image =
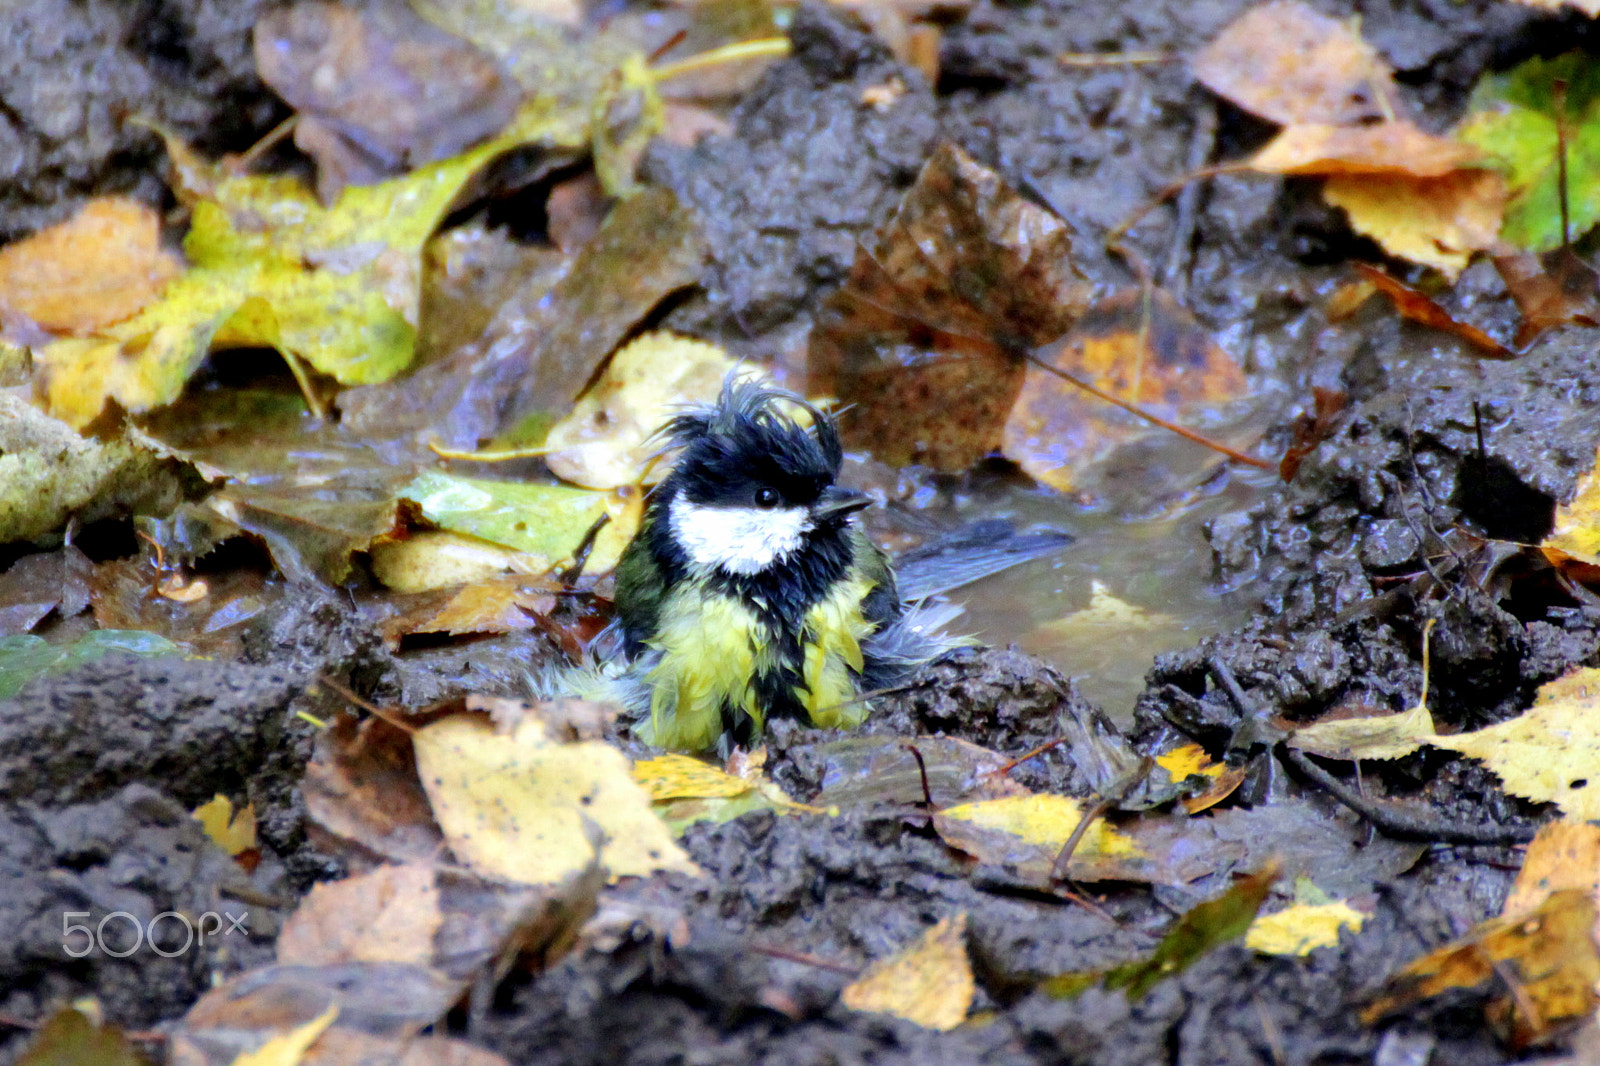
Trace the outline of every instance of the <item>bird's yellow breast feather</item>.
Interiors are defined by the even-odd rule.
[[[652,689],[649,742],[664,747],[697,751],[714,747],[723,731],[722,708],[726,705],[746,712],[760,731],[768,712],[757,694],[757,676],[774,672],[783,665],[770,628],[757,613],[735,598],[706,592],[703,587],[673,596],[663,609],[655,637],[648,643],[662,654],[647,676]],[[803,619],[801,678],[804,690],[794,694],[815,725],[826,728],[857,726],[866,716],[865,704],[851,701],[857,695],[855,681],[864,664],[861,642],[876,627],[862,615],[861,604],[875,583],[859,576],[839,582],[826,598],[811,607]]]

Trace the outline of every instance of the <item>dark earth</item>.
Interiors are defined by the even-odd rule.
[[[1376,908],[1366,930],[1301,961],[1223,946],[1136,1002],[1098,989],[1067,1000],[1037,989],[1049,975],[1113,965],[1146,954],[1176,915],[1222,887],[1225,873],[1185,890],[1102,884],[1094,910],[985,875],[938,841],[914,806],[890,804],[836,818],[758,814],[690,830],[685,845],[707,879],[619,887],[684,914],[690,936],[668,947],[650,937],[507,980],[466,1036],[520,1063],[700,1063],[1499,1063],[1511,1056],[1468,996],[1370,1029],[1356,1010],[1395,969],[1498,912],[1539,809],[1502,794],[1474,764],[1418,753],[1368,778],[1424,823],[1373,829],[1275,754],[1272,720],[1308,720],[1341,703],[1409,707],[1422,687],[1422,629],[1432,619],[1432,707],[1442,724],[1473,729],[1525,710],[1539,684],[1600,658],[1600,608],[1575,600],[1521,544],[1538,543],[1600,443],[1600,370],[1589,331],[1555,333],[1513,362],[1488,362],[1371,304],[1354,323],[1331,330],[1318,306],[1348,260],[1382,258],[1301,182],[1230,176],[1194,187],[1132,238],[1160,279],[1259,373],[1283,383],[1285,419],[1316,383],[1348,391],[1352,409],[1293,480],[1211,528],[1218,585],[1254,608],[1251,623],[1157,660],[1139,703],[1132,738],[1152,748],[1179,731],[1250,767],[1235,806],[1295,809],[1338,842],[1328,858]],[[310,683],[325,675],[372,699],[417,706],[450,691],[494,691],[497,676],[464,678],[458,652],[399,663],[337,591],[305,585],[251,625],[241,661],[105,659],[32,685],[0,708],[0,1057],[12,1061],[32,1020],[69,997],[96,995],[112,1023],[146,1031],[180,1016],[214,979],[268,961],[277,924],[312,883],[342,871],[308,843],[297,782],[313,736],[298,710],[326,717],[337,701]],[[759,357],[791,344],[940,140],[950,138],[1074,224],[1083,272],[1102,287],[1130,278],[1097,239],[1177,175],[1261,144],[1267,127],[1199,88],[1182,62],[1075,68],[1056,62],[1061,52],[1194,50],[1245,9],[1247,0],[1154,0],[1141,4],[982,1],[945,19],[938,86],[898,64],[847,13],[808,5],[794,19],[792,57],[775,65],[737,107],[735,136],[651,150],[642,172],[694,209],[710,249],[699,290],[663,323]],[[0,42],[0,237],[11,239],[66,216],[86,196],[121,190],[163,204],[163,152],[154,136],[121,120],[136,111],[211,151],[242,151],[288,112],[254,76],[248,32],[266,5],[252,0],[26,0]],[[1443,128],[1482,72],[1594,39],[1590,23],[1499,0],[1378,0],[1317,5],[1335,18],[1356,16],[1427,126]],[[867,728],[898,735],[943,732],[1016,756],[1060,734],[1064,720],[1110,730],[1055,671],[1017,652],[964,652]],[[845,975],[762,952],[774,946],[855,968],[899,949],[935,917],[966,910],[980,1019],[946,1035],[839,1005]],[[62,958],[61,913],[73,911],[194,912],[250,909],[250,934],[176,957]],[[217,791],[256,802],[265,861],[246,876],[184,813]],[[772,773],[800,800],[816,794],[823,738],[794,727],[772,738]],[[1023,784],[1087,795],[1092,785],[1065,747],[1018,768]],[[1450,296],[1503,327],[1514,310],[1480,263]],[[862,91],[897,76],[907,90],[891,109],[860,107]],[[1243,687],[1245,707],[1218,680],[1218,664]]]

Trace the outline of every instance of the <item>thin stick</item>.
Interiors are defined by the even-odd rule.
[[[1265,470],[1273,470],[1273,464],[1249,455],[1210,439],[1197,432],[1162,418],[1144,410],[1137,405],[1107,392],[1076,376],[1042,360],[1030,353],[1023,356],[1038,367],[1063,379],[1094,396],[1123,409],[1153,424],[1237,461]]]

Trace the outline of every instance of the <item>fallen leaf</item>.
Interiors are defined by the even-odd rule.
[[[1246,934],[1278,875],[1277,865],[1269,861],[1260,871],[1241,878],[1219,897],[1199,904],[1182,915],[1147,958],[1114,968],[1105,975],[1104,984],[1109,989],[1125,989],[1130,1001],[1137,1001],[1159,982],[1182,972],[1205,954]]]
[[[240,1055],[233,1060],[232,1066],[298,1066],[307,1050],[333,1022],[339,1012],[337,1006],[330,1006],[325,1012],[311,1021],[288,1031],[272,1036],[257,1049]]]
[[[1600,826],[1571,821],[1559,821],[1543,825],[1525,851],[1522,867],[1502,908],[1502,916],[1514,918],[1534,911],[1555,892],[1572,889],[1584,891],[1593,899],[1600,895]]]
[[[1571,499],[1556,506],[1551,532],[1540,545],[1541,552],[1556,566],[1562,566],[1573,560],[1590,568],[1600,568],[1600,460],[1579,479]]]
[[[0,637],[0,700],[10,699],[30,681],[39,676],[60,674],[82,664],[112,654],[134,655],[143,658],[157,658],[167,656],[187,656],[187,649],[157,634],[137,631],[97,630],[87,632],[71,642],[55,644],[33,634]]]
[[[682,798],[726,798],[742,795],[753,790],[755,785],[749,780],[731,775],[698,759],[686,755],[671,753],[634,763],[632,776],[647,791],[653,803]]]
[[[1597,907],[1586,891],[1569,889],[1555,892],[1533,912],[1514,917],[1501,917],[1484,922],[1467,935],[1409,964],[1389,981],[1384,992],[1360,1012],[1361,1021],[1370,1026],[1391,1015],[1412,1010],[1417,1004],[1457,989],[1491,989],[1494,995],[1488,1009],[1490,1020],[1518,1049],[1546,1038],[1555,1029],[1594,1011],[1600,966],[1593,937]],[[1514,992],[1505,992],[1507,981],[1514,983]],[[1521,1008],[1523,1003],[1532,1008],[1532,1016]]]
[[[434,957],[434,939],[443,921],[434,867],[424,864],[384,865],[362,874],[315,885],[286,922],[275,947],[279,964],[324,966],[353,962],[396,962],[430,965]]]
[[[656,432],[685,406],[714,403],[726,376],[741,365],[714,345],[666,333],[650,333],[632,341],[612,355],[596,383],[585,392],[571,412],[553,426],[545,440],[547,466],[560,478],[590,489],[604,489],[659,482],[670,469],[669,463],[652,463],[662,447]],[[749,376],[764,376],[752,368]]]
[[[160,245],[160,216],[144,204],[121,196],[89,200],[69,220],[0,249],[0,308],[24,315],[44,330],[65,333],[89,333],[133,315],[161,293],[171,279],[182,273],[182,262]]]
[[[1047,362],[1149,412],[1170,420],[1200,409],[1213,409],[1245,394],[1247,382],[1241,369],[1189,312],[1163,290],[1128,289],[1114,295],[1085,312]],[[1022,387],[1004,424],[1002,451],[1031,476],[1065,493],[1075,488],[1075,474],[1122,442],[1153,432],[1147,422],[1108,404],[1031,362],[1026,366]]]
[[[353,716],[341,715],[317,735],[313,757],[307,765],[301,786],[308,817],[308,830],[321,848],[349,860],[406,862],[425,861],[438,855],[444,841],[418,779],[410,734],[380,718],[369,717],[357,722]]]
[[[1456,138],[1484,150],[1503,171],[1510,195],[1501,237],[1515,248],[1544,252],[1561,246],[1564,240],[1559,184],[1556,85],[1564,85],[1567,125],[1567,198],[1571,240],[1578,240],[1600,220],[1600,79],[1588,54],[1577,51],[1549,59],[1535,57],[1504,73],[1484,75],[1472,93],[1467,114],[1455,131]]]
[[[1435,738],[1435,725],[1431,714],[1423,703],[1400,713],[1374,717],[1349,718],[1318,722],[1297,728],[1285,741],[1289,746],[1321,757],[1343,760],[1396,759],[1412,753]]]
[[[1374,239],[1391,254],[1441,271],[1452,280],[1464,269],[1474,253],[1494,247],[1501,225],[1507,197],[1504,178],[1493,170],[1464,168],[1439,177],[1417,178],[1404,175],[1334,175],[1325,182],[1323,196],[1328,203],[1344,210],[1353,229]]]
[[[1192,68],[1197,79],[1213,91],[1255,114],[1282,124],[1322,123],[1351,126],[1393,117],[1398,109],[1398,95],[1389,69],[1374,49],[1356,33],[1354,20],[1338,21],[1293,0],[1277,0],[1248,9],[1193,58]]]
[[[932,736],[914,737],[868,736],[846,738],[817,745],[805,754],[796,756],[805,776],[821,784],[814,803],[844,810],[861,809],[886,804],[924,805],[924,784],[935,808],[1023,794],[1028,791],[1001,772],[1013,761],[1001,754],[959,738]]]
[[[520,554],[512,549],[474,537],[445,530],[417,530],[403,538],[373,544],[370,551],[374,576],[385,586],[396,593],[407,594],[449,588],[471,582],[485,582],[512,569]]]
[[[1494,358],[1509,359],[1514,354],[1480,329],[1456,319],[1419,290],[1396,280],[1380,269],[1361,263],[1354,263],[1355,269],[1379,291],[1389,298],[1403,318],[1454,335],[1470,343],[1483,354]]]
[[[1499,776],[1506,791],[1538,802],[1554,802],[1570,820],[1600,819],[1600,692],[1600,668],[1580,668],[1541,687],[1532,707],[1515,718],[1468,733],[1432,738],[1429,743],[1478,759]]]
[[[231,856],[237,856],[257,846],[256,822],[253,804],[248,803],[242,808],[235,810],[230,799],[219,793],[192,812],[192,817],[200,821],[207,835]]]
[[[811,390],[851,405],[839,418],[846,445],[866,449],[893,466],[916,462],[947,470],[960,470],[1001,447],[1006,420],[1024,381],[1022,353],[1061,337],[1083,309],[1088,291],[1071,262],[1071,228],[1064,220],[1023,198],[997,175],[948,142],[937,147],[893,215],[877,232],[871,248],[859,247],[849,280],[825,305],[811,334],[808,362]]]
[[[975,992],[975,982],[967,953],[965,912],[937,922],[922,934],[916,942],[899,953],[873,964],[864,974],[841,991],[841,1003],[853,1010],[890,1014],[929,1029],[947,1032],[964,1022]]]
[[[318,191],[324,203],[334,202],[346,184],[367,184],[412,167],[444,159],[500,132],[513,117],[520,92],[488,54],[415,15],[405,4],[358,9],[314,1],[266,12],[254,28],[254,55],[259,76],[299,113],[295,142],[318,162]]]
[[[555,485],[462,477],[438,471],[426,471],[399,491],[400,496],[417,504],[428,521],[444,529],[476,537],[514,549],[524,557],[522,569],[533,574],[571,561],[590,529],[605,515],[611,518],[597,535],[586,566],[592,573],[611,570],[636,530],[641,516],[637,493],[627,496]]]
[[[1566,246],[1537,255],[1533,253],[1496,254],[1493,261],[1522,317],[1514,342],[1517,349],[1524,349],[1550,328],[1572,323],[1588,326],[1600,325],[1600,275]]]
[[[1245,946],[1261,954],[1304,957],[1321,947],[1337,947],[1341,930],[1346,929],[1358,934],[1369,915],[1341,901],[1316,904],[1298,903],[1271,914],[1256,916],[1245,935]]]
[[[593,864],[597,851],[611,877],[646,876],[659,870],[698,873],[650,805],[648,796],[633,779],[627,759],[617,749],[598,741],[563,744],[550,741],[542,723],[529,718],[505,736],[482,718],[460,714],[429,725],[414,734],[418,774],[451,850],[467,865],[482,872],[532,884],[554,884]]]
[[[1339,416],[1349,404],[1349,395],[1343,392],[1313,385],[1313,412],[1298,415],[1293,424],[1293,439],[1280,462],[1279,471],[1281,479],[1287,483],[1293,480],[1303,462],[1322,442],[1331,436]],[[1370,280],[1355,283],[1366,286],[1369,292],[1376,292],[1376,287]]]
[[[16,1066],[144,1066],[145,1061],[120,1029],[103,1025],[97,1003],[90,1010],[79,1009],[86,1004],[61,1005],[35,1030],[16,1062]]]
[[[1407,121],[1389,121],[1371,125],[1351,126],[1308,124],[1288,126],[1246,163],[1249,168],[1262,173],[1329,176],[1380,175],[1419,178],[1441,178],[1483,160],[1484,153],[1472,145],[1426,133]]]

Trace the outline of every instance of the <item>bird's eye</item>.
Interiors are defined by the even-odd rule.
[[[770,487],[762,487],[755,493],[755,502],[758,507],[765,510],[777,507],[780,501],[780,495],[776,490]]]

